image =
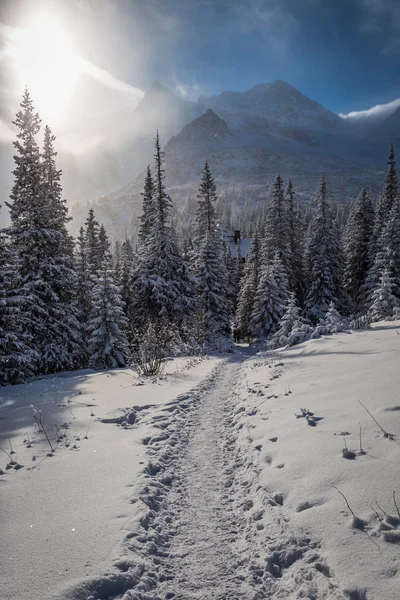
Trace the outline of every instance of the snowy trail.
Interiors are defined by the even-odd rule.
[[[186,453],[182,456],[179,468],[179,485],[175,486],[169,495],[166,510],[168,516],[177,517],[169,561],[171,579],[162,584],[157,592],[161,598],[210,599],[220,600],[253,598],[250,589],[247,590],[240,574],[240,561],[234,552],[234,543],[237,536],[237,522],[226,492],[231,482],[228,477],[227,454],[224,444],[224,436],[226,424],[226,402],[239,371],[240,363],[228,363],[224,367],[212,387],[204,397],[190,425],[191,430]],[[179,515],[175,514],[179,506]]]
[[[157,414],[148,413],[148,422],[159,431],[150,438],[142,440],[147,446],[148,462],[144,469],[139,494],[137,487],[131,500],[137,507],[138,517],[126,536],[119,558],[114,564],[117,571],[73,589],[68,598],[94,600],[269,600],[304,598],[311,600],[363,600],[362,596],[345,595],[321,551],[320,544],[309,531],[296,527],[292,521],[293,511],[285,505],[285,495],[272,486],[260,485],[260,445],[253,442],[251,424],[246,422],[249,416],[258,414],[256,410],[247,411],[242,404],[252,389],[242,393],[245,375],[245,357],[236,355],[229,360],[223,361],[196,388],[164,405]]]
[[[311,600],[345,600],[340,587],[320,552],[318,543],[306,532],[296,530],[291,524],[291,511],[285,508],[283,496],[278,491],[260,486],[260,451],[253,445],[250,428],[243,426],[243,408],[238,390],[245,373],[241,370],[245,358],[236,356],[217,367],[211,376],[187,396],[180,397],[164,409],[168,417],[159,416],[152,417],[162,432],[148,441],[150,458],[146,471],[147,484],[139,498],[149,509],[142,521],[143,530],[129,535],[130,549],[148,560],[140,577],[131,590],[116,597],[126,600],[249,600],[303,598]]]

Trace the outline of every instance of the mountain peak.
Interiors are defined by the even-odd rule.
[[[186,125],[178,136],[171,138],[168,144],[169,147],[174,146],[178,143],[197,143],[206,141],[211,142],[211,141],[224,136],[229,133],[226,122],[221,118],[211,109],[207,109],[205,113],[191,121],[190,123]]]
[[[205,113],[200,116],[192,121],[189,125],[192,125],[196,127],[204,127],[211,130],[212,129],[221,133],[226,133],[228,129],[225,121],[220,117],[210,108],[208,108]]]
[[[158,95],[162,94],[164,95],[173,96],[172,92],[165,86],[162,84],[157,80],[155,80],[148,91],[147,90],[146,95]]]

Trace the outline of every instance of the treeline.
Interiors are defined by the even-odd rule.
[[[11,225],[0,233],[0,384],[20,383],[32,376],[88,367],[98,369],[121,367],[132,361],[145,360],[148,352],[162,356],[168,352],[191,353],[232,347],[231,328],[236,313],[235,337],[245,339],[269,339],[271,344],[280,345],[290,340],[301,339],[320,323],[337,324],[343,316],[370,314],[376,319],[392,316],[400,302],[400,206],[393,148],[390,154],[382,194],[375,209],[366,191],[362,191],[351,211],[344,235],[339,226],[337,215],[329,203],[325,178],[321,180],[314,218],[307,228],[291,182],[285,190],[281,175],[277,175],[264,226],[257,226],[250,251],[243,266],[240,243],[234,257],[217,225],[217,190],[209,165],[205,164],[198,192],[196,218],[190,238],[179,241],[172,223],[173,203],[165,188],[164,157],[157,135],[153,168],[148,168],[144,184],[142,213],[136,245],[128,239],[116,243],[113,251],[105,228],[98,223],[92,209],[75,242],[68,232],[69,217],[60,182],[61,174],[56,165],[55,138],[46,125],[42,149],[37,143],[40,121],[26,90],[14,123],[18,127],[13,189],[8,203]]]
[[[376,321],[397,316],[400,303],[400,201],[394,151],[391,146],[382,192],[375,207],[366,189],[362,189],[350,212],[344,231],[340,228],[337,214],[329,204],[326,180],[322,177],[317,195],[316,212],[307,230],[302,213],[295,201],[293,187],[290,181],[285,194],[280,174],[276,179],[265,225],[254,237],[251,254],[245,268],[245,275],[240,285],[237,316],[237,329],[243,338],[273,338],[273,342],[282,345],[290,340],[290,333],[296,333],[293,339],[305,339],[300,333],[309,334],[316,328],[334,320],[337,325],[344,317],[359,318],[363,316]],[[287,332],[283,336],[282,327]],[[290,321],[292,330],[287,327]]]

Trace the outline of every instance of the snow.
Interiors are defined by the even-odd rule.
[[[162,598],[245,600],[298,600],[394,600],[400,597],[400,581],[398,576],[400,521],[392,498],[395,490],[400,500],[399,454],[400,416],[398,359],[400,338],[397,332],[400,322],[376,323],[369,330],[333,335],[282,350],[267,352],[241,346],[235,355],[206,358],[168,360],[163,377],[141,384],[128,369],[97,373],[82,371],[3,389],[0,399],[0,446],[9,451],[8,436],[23,468],[0,476],[1,525],[0,570],[1,600],[72,600],[154,600]],[[30,404],[43,411],[45,424],[69,422],[68,439],[80,449],[60,448],[49,458],[42,434],[34,436]],[[98,421],[130,414],[124,424]],[[23,444],[25,426],[34,445]],[[343,458],[342,448],[354,453],[354,459]],[[380,425],[381,429],[358,401],[363,403]],[[362,428],[362,454],[359,442],[359,422]],[[0,458],[0,467],[5,469],[6,454]],[[346,496],[355,520],[340,492]]]
[[[132,487],[143,468],[146,447],[141,440],[153,434],[155,429],[146,425],[146,415],[152,408],[170,402],[178,395],[187,392],[209,373],[220,359],[176,359],[169,362],[162,380],[141,384],[130,369],[101,372],[80,371],[2,389],[0,396],[0,446],[9,452],[9,439],[23,468],[18,471],[10,470],[0,477],[1,534],[0,555],[1,600],[16,600],[53,598],[73,581],[102,575],[110,566],[110,557],[133,516]],[[68,436],[69,448],[57,449],[53,457],[46,457],[49,449],[43,435],[34,434],[31,404],[42,411],[44,423],[50,428],[55,424],[69,423]],[[132,428],[102,423],[96,419],[119,416],[133,406],[143,407],[137,410],[139,428]],[[9,458],[1,451],[0,466],[4,471]],[[33,447],[28,449],[23,442],[26,428]],[[83,439],[87,430],[89,440]],[[90,418],[91,408],[95,416]],[[72,450],[74,443],[79,449]]]
[[[249,521],[262,509],[264,516],[256,521],[268,532],[258,563],[265,564],[265,556],[272,552],[300,552],[299,540],[306,536],[319,558],[312,561],[306,554],[283,572],[278,585],[274,584],[271,598],[338,598],[386,600],[400,597],[400,582],[397,574],[399,555],[397,543],[398,529],[386,539],[372,506],[384,517],[376,502],[392,516],[399,517],[393,502],[394,489],[400,496],[399,447],[400,412],[398,394],[400,379],[398,364],[400,338],[393,324],[379,324],[369,331],[338,335],[313,341],[273,354],[261,354],[247,363],[238,395],[242,399],[239,408],[244,409],[235,427],[241,427],[239,437],[242,455],[246,456],[253,476],[258,473],[249,495],[259,490]],[[365,454],[350,460],[343,459],[344,435],[348,449],[359,451],[359,422],[362,428],[362,443]],[[352,528],[352,517],[344,500],[334,486],[345,494],[355,515],[367,523],[364,532]],[[337,588],[326,593],[316,578],[315,569],[327,574],[326,582]],[[394,440],[386,439],[377,425],[358,402],[366,406],[385,430],[396,435]],[[296,418],[303,407],[319,418],[311,427],[305,418]],[[279,505],[265,510],[263,495],[269,498],[279,496]],[[310,581],[301,581],[305,568],[309,573]],[[279,532],[279,539],[270,538],[273,531]],[[394,519],[398,528],[400,520]],[[322,570],[317,563],[325,565]]]

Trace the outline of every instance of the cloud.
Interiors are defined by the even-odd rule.
[[[204,90],[196,81],[191,84],[182,83],[184,82],[178,80],[175,74],[173,74],[173,79],[175,86],[175,90],[180,96],[186,100],[191,100],[196,101],[200,95],[206,94]]]
[[[380,53],[387,56],[400,53],[400,4],[398,0],[356,0],[357,5],[361,11],[361,16],[360,31],[369,34],[381,37],[383,41]]]
[[[279,54],[286,54],[295,34],[300,28],[300,22],[298,18],[293,15],[287,2],[278,0],[251,0],[247,3],[240,2],[235,8],[240,19],[240,27],[246,31],[255,31],[264,38],[273,51]]]
[[[378,105],[366,110],[358,111],[353,111],[347,114],[340,113],[339,116],[344,119],[364,119],[368,118],[373,119],[383,119],[390,116],[400,105],[400,98],[386,104]]]
[[[80,71],[88,75],[95,80],[98,81],[107,87],[114,90],[129,93],[136,97],[138,101],[144,96],[144,91],[129,84],[115,77],[106,70],[86,60],[78,59]]]

